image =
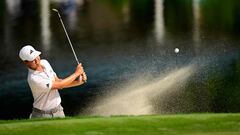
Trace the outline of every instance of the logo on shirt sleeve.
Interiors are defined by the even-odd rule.
[[[49,83],[45,85],[48,87],[49,89]]]

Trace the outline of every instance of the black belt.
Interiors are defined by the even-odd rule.
[[[52,109],[44,111],[45,110],[41,110],[33,107],[33,111],[38,113],[45,114],[51,114],[55,113],[59,111],[62,111],[63,109],[61,105],[58,105],[58,106]]]

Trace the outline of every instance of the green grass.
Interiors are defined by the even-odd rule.
[[[51,135],[55,134],[60,135],[73,135],[77,134],[86,135],[211,135],[240,135],[240,114],[189,114],[183,115],[177,114],[179,115],[162,115],[140,116],[125,116],[103,117],[71,117],[63,119],[46,119],[24,120],[20,120],[0,121],[0,134],[10,134],[25,135],[29,134],[36,135]]]

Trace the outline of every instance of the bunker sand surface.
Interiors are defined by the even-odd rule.
[[[189,78],[194,72],[195,68],[195,66],[191,64],[191,65],[186,66],[178,69],[176,69],[158,78],[153,78],[144,76],[139,79],[136,79],[124,87],[123,87],[119,89],[113,91],[115,92],[108,94],[108,95],[98,99],[97,100],[90,110],[90,115],[99,115],[103,116],[116,115],[139,115],[154,114],[154,109],[152,104],[150,100],[156,97],[161,98],[161,96],[167,96],[163,93],[168,92],[173,92],[181,89],[185,84]]]

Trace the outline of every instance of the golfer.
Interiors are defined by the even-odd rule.
[[[63,107],[61,105],[61,98],[58,91],[59,90],[80,85],[86,82],[87,78],[83,68],[81,64],[78,64],[74,73],[64,79],[59,79],[56,74],[47,60],[41,59],[39,55],[42,53],[36,50],[32,47],[33,46],[27,45],[22,48],[19,53],[19,56],[23,62],[28,68],[28,78],[27,80],[29,85],[31,89],[34,100],[32,112],[30,116],[30,118],[42,118],[65,117],[65,115],[63,111]]]

